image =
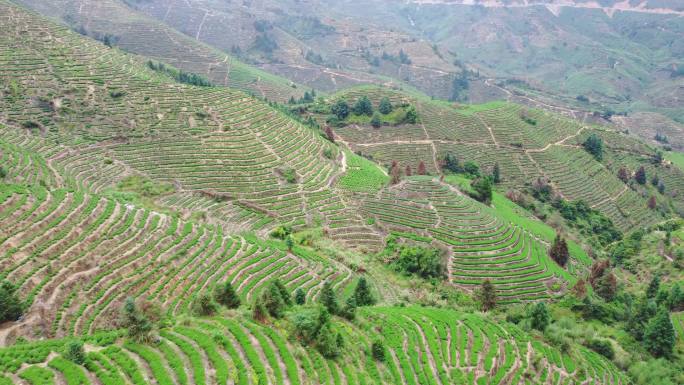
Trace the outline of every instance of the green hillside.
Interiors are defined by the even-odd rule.
[[[683,211],[684,175],[675,158],[620,132],[507,102],[464,106],[429,98],[417,91],[364,86],[347,89],[330,97],[294,99],[282,105],[250,94],[254,89],[231,83],[212,84],[208,74],[156,56],[138,56],[99,42],[5,0],[0,2],[0,385],[130,385],[271,384],[284,385],[457,384],[488,385],[672,385],[682,381],[684,342],[681,338],[684,256]],[[116,28],[123,20],[141,26],[120,3],[109,1],[83,4],[93,28]],[[135,45],[135,28],[121,41]],[[79,3],[64,1],[65,15]],[[102,21],[109,12],[113,24]]]

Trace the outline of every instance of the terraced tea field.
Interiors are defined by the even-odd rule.
[[[428,177],[414,177],[385,190],[376,197],[370,197],[364,201],[363,209],[366,215],[375,218],[379,226],[401,238],[413,239],[412,233],[424,237],[422,242],[435,241],[448,247],[448,279],[454,284],[470,289],[488,279],[495,285],[499,299],[504,302],[544,299],[562,293],[568,285],[574,283],[575,278],[552,261],[547,255],[548,241],[517,223],[512,222],[492,209],[464,195],[448,185]],[[569,272],[586,270],[589,259],[581,252],[574,255],[575,259],[568,268]]]
[[[628,384],[626,378],[619,374],[615,367],[597,354],[585,349],[564,353],[532,339],[513,326],[496,324],[474,315],[436,309],[411,307],[407,308],[380,308],[364,311],[358,326],[347,324],[338,325],[343,334],[348,354],[343,360],[328,360],[313,350],[304,349],[298,342],[287,339],[285,330],[259,325],[244,317],[198,319],[161,330],[159,341],[148,346],[122,340],[120,334],[113,332],[84,337],[88,352],[83,366],[63,358],[65,341],[56,340],[12,347],[0,351],[0,381],[7,383],[51,384],[67,383],[72,384],[210,384],[382,384],[542,384],[552,382],[556,384]],[[370,345],[381,333],[386,346],[385,362],[378,362],[370,355]],[[368,325],[383,324],[381,331]],[[533,357],[544,356],[538,363]]]
[[[604,137],[606,154],[631,157],[631,163],[642,162],[655,154],[654,149],[636,140],[614,132],[599,130],[551,113],[506,103],[492,103],[481,108],[459,109],[442,102],[435,102],[418,97],[398,96],[397,92],[374,87],[364,87],[339,93],[339,96],[352,100],[366,94],[376,106],[385,94],[397,103],[408,102],[416,105],[419,116],[419,124],[374,128],[349,125],[336,131],[353,150],[371,156],[382,164],[388,165],[396,160],[402,169],[409,165],[413,170],[422,160],[431,174],[438,174],[439,162],[448,153],[455,155],[462,161],[475,161],[486,172],[490,172],[496,163],[500,166],[504,187],[522,188],[541,177],[545,177],[564,198],[571,200],[583,200],[606,215],[624,232],[662,220],[660,216],[647,209],[646,199],[628,188],[616,177],[617,169],[613,170],[595,160],[581,148],[581,144],[591,132]],[[679,173],[670,170],[657,172],[677,181],[671,183],[677,191],[682,179]]]

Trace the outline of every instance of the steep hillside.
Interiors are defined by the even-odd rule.
[[[168,202],[193,201],[210,207],[213,200],[223,203],[217,216],[224,219],[241,217],[234,224],[259,229],[276,218],[285,223],[303,223],[322,205],[333,204],[320,201],[340,168],[336,150],[315,131],[296,122],[277,110],[240,92],[220,87],[194,87],[176,83],[170,78],[146,67],[143,60],[129,56],[62,28],[46,25],[45,21],[2,2],[3,29],[1,33],[0,76],[2,82],[1,121],[8,125],[8,135],[23,143],[25,134],[44,137],[48,142],[37,146],[61,146],[45,156],[48,163],[60,164],[78,183],[88,180],[83,186],[96,192],[114,187],[126,177],[139,174],[172,184],[177,197]]]
[[[204,75],[214,84],[240,89],[271,100],[286,101],[292,96],[300,98],[306,90],[296,88],[294,83],[241,62],[229,54],[230,50],[222,50],[202,44],[195,36],[185,36],[162,23],[134,11],[125,2],[118,0],[93,1],[85,0],[58,0],[52,1],[18,0],[14,2],[24,5],[41,13],[62,21],[76,31],[127,51],[145,56],[179,68],[185,71]]]

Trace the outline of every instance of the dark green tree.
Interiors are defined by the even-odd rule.
[[[644,343],[647,350],[656,357],[667,357],[671,355],[673,351],[675,343],[675,335],[674,328],[671,321],[670,316],[667,310],[663,308],[657,313],[655,317],[650,320],[646,328],[644,335]]]
[[[353,108],[354,114],[359,115],[364,115],[371,116],[373,113],[373,109],[372,104],[369,98],[364,95],[358,99]]]
[[[414,106],[409,106],[406,112],[405,118],[405,122],[411,124],[416,124],[418,119],[418,115],[416,110]]]
[[[447,153],[444,160],[444,168],[454,173],[462,173],[464,170],[457,156],[451,153]]]
[[[372,294],[369,286],[367,281],[365,277],[360,277],[354,292],[354,297],[356,301],[356,306],[369,306],[375,304],[375,299]]]
[[[466,173],[474,177],[480,176],[480,169],[477,163],[470,161],[466,161],[463,168],[465,173]]]
[[[1,165],[0,168],[0,179],[4,179],[6,177],[7,173],[3,167]]]
[[[550,322],[550,316],[548,310],[546,306],[543,302],[540,302],[535,305],[532,308],[530,316],[531,326],[533,328],[542,331],[544,331]]]
[[[297,305],[304,305],[306,302],[306,296],[305,291],[300,288],[299,288],[295,291],[294,300]]]
[[[72,341],[67,344],[65,351],[64,357],[68,360],[73,362],[79,365],[83,365],[86,359],[83,344],[81,341]]]
[[[345,304],[340,310],[339,315],[349,320],[354,320],[356,316],[356,311],[357,305],[355,297],[353,295],[351,296],[346,299]]]
[[[339,348],[336,334],[334,333],[330,324],[326,322],[321,328],[317,334],[316,340],[315,344],[318,351],[326,358],[330,359],[335,358],[339,356],[340,350]]]
[[[378,111],[383,114],[388,114],[392,112],[393,108],[393,107],[388,97],[383,97],[380,102],[379,104]]]
[[[293,305],[292,299],[290,293],[284,284],[278,279],[274,280],[271,284],[276,287],[278,290],[283,301],[288,307]]]
[[[265,290],[261,294],[257,302],[258,304],[262,305],[266,312],[274,318],[282,318],[288,306],[288,301],[291,301],[288,293],[283,291],[276,282],[269,284]]]
[[[660,278],[659,274],[655,274],[649,284],[646,293],[647,298],[654,299],[658,293],[660,286]]]
[[[126,299],[123,309],[122,326],[128,330],[128,336],[132,339],[139,342],[146,342],[150,341],[153,328],[152,324],[149,320],[136,306],[134,298],[130,297]]]
[[[486,312],[495,308],[497,300],[496,291],[494,286],[489,279],[485,279],[482,284],[478,293],[479,300],[481,304],[481,309]]]
[[[24,305],[18,296],[17,289],[11,282],[3,281],[0,285],[0,322],[15,321],[21,317],[24,309]]]
[[[323,286],[320,296],[319,302],[327,309],[330,314],[339,314],[339,305],[336,294],[333,289],[330,281],[326,281]]]
[[[375,360],[380,362],[384,362],[386,358],[386,352],[385,345],[380,340],[376,340],[372,342],[371,350],[372,356]]]
[[[230,309],[234,309],[239,307],[241,303],[240,298],[229,281],[228,280],[222,284],[218,285],[215,291],[215,300],[220,304]]]
[[[338,119],[343,120],[347,118],[349,114],[349,110],[350,110],[348,103],[343,99],[339,99],[332,105],[331,110],[331,111]]]
[[[498,163],[497,161],[494,165],[492,173],[492,179],[493,183],[497,184],[501,182],[500,168]]]
[[[603,157],[603,144],[602,140],[599,136],[595,134],[591,134],[585,141],[583,145],[586,151],[593,155],[596,160],[601,161]]]

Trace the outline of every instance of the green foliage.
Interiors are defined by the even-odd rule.
[[[359,279],[353,295],[355,299],[357,306],[367,306],[374,305],[376,301],[371,292],[367,281],[365,277],[358,278]]]
[[[593,350],[609,359],[613,359],[615,355],[615,351],[612,344],[609,340],[603,339],[592,339],[587,343],[587,347]]]
[[[372,356],[375,360],[380,362],[384,362],[386,358],[386,350],[385,346],[383,342],[379,340],[376,340],[372,342],[371,348],[371,352]]]
[[[409,106],[406,111],[404,122],[410,124],[416,124],[418,120],[418,115],[416,110],[414,106]]]
[[[255,309],[261,307],[270,315],[275,318],[282,318],[286,309],[291,306],[292,302],[289,294],[282,284],[277,280],[270,283],[264,291],[263,290],[255,305]]]
[[[292,229],[290,226],[284,225],[280,225],[282,226],[277,226],[270,234],[270,236],[279,239],[283,240],[292,233]]]
[[[4,168],[4,167],[0,165],[0,179],[3,179],[7,176],[7,172]]]
[[[493,189],[491,180],[487,177],[479,177],[471,182],[471,186],[475,193],[473,197],[479,201],[489,205],[493,198]]]
[[[465,173],[472,177],[477,177],[481,175],[480,173],[480,169],[477,163],[470,161],[466,161],[464,164],[463,169]]]
[[[369,98],[365,95],[358,99],[354,105],[353,110],[354,114],[359,115],[364,115],[369,116],[373,115],[373,109],[372,104]]]
[[[426,279],[434,278],[439,279],[444,278],[445,272],[445,266],[442,254],[440,250],[436,248],[428,248],[416,246],[401,246],[398,258],[392,263],[396,270],[408,275],[416,275]]]
[[[388,97],[383,97],[380,102],[378,107],[378,111],[382,114],[386,115],[392,112],[393,108],[393,107]]]
[[[666,309],[661,309],[649,322],[644,333],[644,343],[647,350],[656,357],[669,357],[673,351],[675,343],[675,334],[673,325],[671,321],[670,316]]]
[[[189,73],[179,69],[163,64],[165,63],[157,62],[150,60],[147,62],[147,66],[151,69],[155,71],[163,73],[168,75],[180,83],[204,87],[208,87],[212,86],[211,82],[204,77],[195,73]]]
[[[153,327],[152,323],[149,320],[136,306],[134,298],[128,296],[123,308],[122,326],[127,328],[129,337],[134,340],[140,342],[146,342],[150,340]]]
[[[486,312],[495,308],[497,302],[497,298],[496,291],[494,286],[489,279],[485,279],[477,293],[478,299],[481,305],[481,309]]]
[[[241,303],[240,298],[231,284],[229,280],[228,280],[222,284],[217,286],[214,294],[216,302],[230,309],[234,309],[239,307]]]
[[[83,365],[86,359],[82,341],[70,341],[66,346],[64,357],[68,360],[73,362],[79,365]]]
[[[655,298],[659,291],[660,287],[660,276],[659,274],[655,274],[649,284],[646,293],[646,297],[651,299]]]
[[[16,286],[7,281],[3,281],[0,285],[0,323],[8,321],[15,321],[22,315],[24,308],[23,302],[19,299]]]
[[[210,316],[216,313],[218,307],[212,296],[207,293],[202,293],[195,299],[193,309],[195,314],[201,316]]]
[[[357,304],[355,296],[351,295],[353,296],[348,297],[346,301],[344,306],[340,309],[338,315],[349,320],[354,320],[356,316],[356,312]]]
[[[497,184],[501,182],[501,177],[499,164],[497,161],[494,165],[492,172],[492,182],[495,184]]]
[[[531,327],[538,330],[543,331],[546,329],[550,322],[550,315],[546,306],[544,302],[540,302],[532,306],[530,314]]]
[[[678,384],[674,380],[678,374],[676,367],[670,362],[662,358],[660,359],[653,359],[646,361],[642,361],[638,362],[629,368],[629,373],[634,382],[635,385],[674,385]]]
[[[600,212],[593,209],[582,200],[574,201],[570,202],[559,198],[554,200],[553,205],[566,220],[574,227],[580,230],[582,234],[594,240],[602,245],[607,245],[622,238],[622,234],[614,225],[611,220]]]
[[[584,141],[583,146],[586,151],[593,155],[596,160],[601,161],[603,158],[603,141],[597,134],[592,134]]]
[[[349,114],[350,110],[349,106],[346,101],[347,100],[342,99],[338,99],[333,105],[331,108],[331,112],[340,120],[342,120],[346,119]]]
[[[382,126],[382,120],[380,116],[377,112],[374,112],[372,118],[370,122],[371,124],[374,128],[378,128]]]
[[[321,327],[316,337],[315,345],[318,351],[325,357],[330,359],[338,357],[340,353],[340,347],[338,343],[338,336],[334,333],[330,324],[326,324]]]
[[[463,173],[464,169],[460,162],[460,161],[457,156],[449,152],[449,153],[446,154],[444,162],[444,168],[454,173]]]
[[[332,287],[332,283],[330,281],[326,281],[324,284],[319,297],[319,303],[325,307],[330,314],[338,314],[340,309],[337,297]]]
[[[132,192],[138,194],[143,197],[152,198],[169,193],[174,191],[173,185],[169,184],[152,181],[150,178],[139,175],[132,175],[124,178],[117,184],[117,188],[122,191]]]
[[[300,305],[304,305],[306,302],[306,294],[302,288],[298,288],[295,292],[294,299],[295,304]]]

